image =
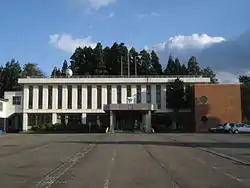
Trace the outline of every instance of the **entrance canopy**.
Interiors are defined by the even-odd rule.
[[[104,105],[104,110],[107,111],[156,111],[158,109],[156,104],[146,103],[137,103],[135,104],[108,104]]]

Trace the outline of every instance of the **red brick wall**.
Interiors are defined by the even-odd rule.
[[[230,122],[242,122],[241,100],[240,85],[238,84],[197,84],[194,86],[195,104],[195,112],[196,130],[197,132],[206,131],[211,127],[213,127],[221,123]],[[207,97],[207,102],[203,105],[200,99],[203,95]],[[201,120],[201,116],[207,116],[208,120],[205,124]]]

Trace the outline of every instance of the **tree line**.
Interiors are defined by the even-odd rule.
[[[18,78],[22,77],[33,76],[45,76],[45,75],[42,71],[37,64],[31,63],[24,64],[22,67],[19,62],[13,59],[12,60],[7,62],[4,66],[0,66],[0,97],[3,98],[5,90],[6,91],[16,91],[21,90],[21,86],[18,83]]]
[[[101,43],[97,43],[96,47],[93,48],[89,47],[78,47],[70,57],[69,63],[65,60],[63,63],[61,68],[54,67],[50,76],[56,77],[65,75],[67,68],[71,68],[75,75],[128,75],[128,65],[130,68],[130,75],[198,75],[211,77],[212,83],[217,83],[216,75],[210,67],[201,68],[197,60],[194,56],[190,57],[187,63],[181,63],[178,57],[173,58],[170,54],[165,68],[162,67],[159,58],[154,50],[150,52],[144,50],[138,51],[134,48],[128,49],[123,42],[119,44],[115,42],[111,47],[103,47]],[[18,60],[12,59],[2,66],[0,66],[0,97],[3,97],[5,91],[13,91],[20,90],[21,86],[17,82],[19,77],[36,76],[43,77],[47,75],[39,68],[38,64],[32,63],[27,63],[21,66]],[[121,63],[123,68],[121,70]]]
[[[101,43],[97,43],[96,48],[86,47],[78,47],[75,51],[70,58],[70,62],[64,61],[61,69],[55,66],[50,76],[61,76],[66,74],[67,67],[73,70],[74,75],[128,75],[129,72],[131,76],[132,75],[197,75],[206,76],[211,78],[212,83],[217,83],[216,75],[213,70],[209,67],[201,68],[195,56],[190,57],[187,63],[181,63],[178,57],[174,58],[170,55],[165,69],[164,70],[161,64],[159,58],[154,50],[150,52],[143,50],[139,52],[134,48],[128,49],[124,43],[115,43],[110,47],[103,47]],[[129,67],[130,72],[127,71]]]

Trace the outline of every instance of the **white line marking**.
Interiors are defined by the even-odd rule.
[[[111,173],[113,169],[114,164],[116,157],[116,151],[115,149],[113,156],[111,160],[110,167],[110,168],[107,175],[106,180],[105,178],[104,188],[109,188],[110,182]]]
[[[210,153],[214,155],[220,156],[220,157],[228,159],[232,161],[238,162],[245,165],[250,165],[250,163],[246,161],[241,160],[231,156],[218,152],[214,151],[204,148],[200,147],[199,149],[206,152]]]
[[[191,158],[203,164],[206,164],[206,162],[196,157],[193,157]]]
[[[226,175],[231,178],[240,182],[242,182],[242,180],[226,172],[225,171],[225,175]]]
[[[36,187],[39,188],[49,188],[53,184],[62,176],[70,169],[82,158],[94,148],[95,144],[91,144],[86,148],[85,148],[81,151],[76,154],[76,155],[65,162],[61,164],[44,177],[44,179],[36,184]]]

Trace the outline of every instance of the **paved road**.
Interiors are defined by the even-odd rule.
[[[244,135],[195,134],[123,134],[93,134],[27,135],[21,134],[14,135],[0,136],[0,187],[23,188],[46,188],[50,187],[55,188],[76,188],[80,187],[89,188],[164,188],[168,187],[183,188],[213,188],[217,187],[222,188],[241,188],[250,187],[250,158],[248,149],[250,146],[250,136]]]

